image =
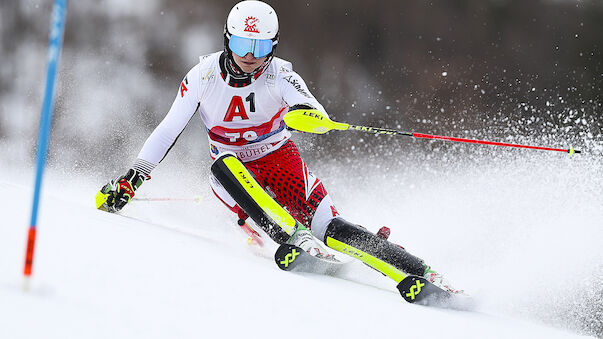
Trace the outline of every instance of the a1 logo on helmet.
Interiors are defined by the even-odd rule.
[[[244,24],[245,26],[244,30],[245,32],[260,33],[258,29],[256,24],[260,21],[257,18],[253,17],[247,17],[245,20]]]

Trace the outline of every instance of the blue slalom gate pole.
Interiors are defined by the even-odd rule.
[[[38,211],[43,174],[45,166],[51,129],[52,115],[54,107],[54,93],[56,74],[61,50],[64,31],[67,6],[67,0],[55,0],[52,12],[50,28],[48,54],[48,65],[45,92],[41,113],[38,138],[35,186],[30,226],[28,236],[24,273],[26,278],[31,277],[33,263]]]

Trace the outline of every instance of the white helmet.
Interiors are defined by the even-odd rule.
[[[227,18],[224,31],[224,38],[225,48],[227,52],[232,52],[242,57],[250,52],[257,58],[268,56],[272,56],[278,42],[279,27],[278,22],[278,18],[274,9],[269,5],[260,1],[249,0],[240,2],[233,7]]]

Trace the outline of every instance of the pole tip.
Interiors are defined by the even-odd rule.
[[[572,147],[570,147],[570,149],[568,151],[569,155],[571,156],[575,154],[580,154],[581,152],[580,150],[576,150]]]
[[[22,285],[24,293],[25,292],[29,292],[31,288],[31,277],[26,275],[24,278],[23,285]]]

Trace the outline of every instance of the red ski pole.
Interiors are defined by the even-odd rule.
[[[311,109],[299,109],[288,112],[283,119],[287,125],[292,128],[300,131],[319,134],[323,134],[331,130],[353,130],[377,134],[410,136],[417,138],[434,139],[477,144],[532,149],[539,150],[565,152],[571,155],[582,152],[578,150],[574,150],[572,146],[568,149],[564,149],[515,144],[453,137],[426,134],[411,132],[406,132],[390,129],[362,126],[332,121],[329,117],[317,110]]]

